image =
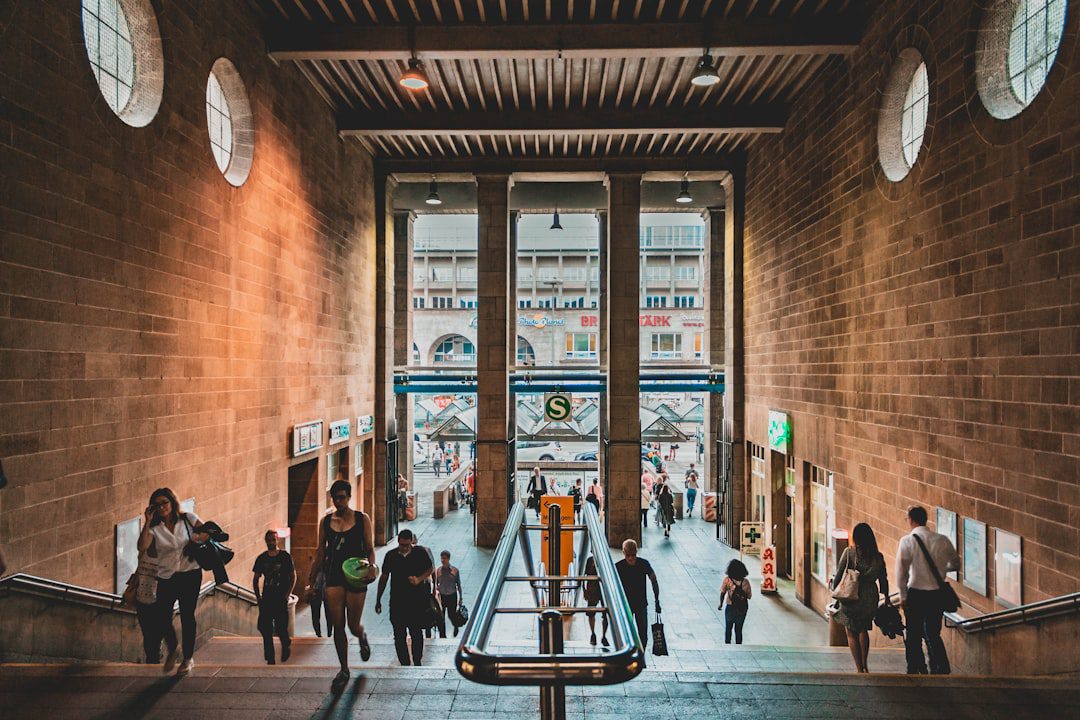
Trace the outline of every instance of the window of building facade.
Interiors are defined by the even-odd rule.
[[[674,297],[674,307],[679,308],[694,308],[696,305],[696,296],[690,295],[678,295]]]
[[[665,265],[663,266],[647,266],[646,271],[646,280],[651,283],[662,282],[669,282],[671,277],[670,266]]]
[[[457,268],[457,277],[459,281],[475,283],[477,275],[476,276],[477,271],[475,266],[463,265],[459,265]]]
[[[566,357],[569,359],[595,359],[597,356],[597,339],[598,337],[596,333],[567,333],[565,337],[565,345]]]
[[[661,295],[650,295],[646,297],[646,308],[654,309],[655,308],[667,308],[667,296]]]
[[[926,65],[919,51],[913,48],[907,48],[898,55],[888,76],[882,98],[882,103],[878,118],[878,140],[879,162],[887,178],[894,182],[902,181],[914,166],[925,139],[930,101],[929,79]]]
[[[563,307],[569,309],[579,309],[584,307],[584,297],[580,296],[575,298],[569,299],[564,298],[563,303]]]
[[[989,6],[979,33],[976,56],[976,84],[984,105],[993,117],[1004,120],[1015,117],[1033,102],[1044,86],[1055,61],[1065,30],[1067,0],[997,0]]]
[[[697,268],[694,266],[678,266],[676,269],[676,279],[682,281],[692,281],[697,279]]]
[[[426,270],[422,267],[414,267],[414,284],[419,285],[425,284],[427,277]]]
[[[464,309],[477,309],[477,298],[474,296],[459,296],[459,308]]]
[[[445,296],[436,296],[431,298],[431,307],[435,309],[453,309],[453,298]]]
[[[525,338],[518,336],[517,339],[517,353],[516,351],[517,363],[520,366],[534,366],[536,363],[536,356],[534,348]]]
[[[142,127],[149,124],[159,109],[163,90],[163,60],[160,36],[155,14],[148,0],[83,0],[81,11],[85,49],[100,90],[110,109],[129,126]]]
[[[472,342],[461,336],[452,336],[441,341],[434,352],[434,363],[476,364],[476,350]]]
[[[253,119],[244,84],[235,66],[227,58],[219,58],[212,67],[206,86],[206,105],[207,127],[213,156],[219,169],[230,184],[240,187],[247,178],[253,162],[254,140],[254,130]]]
[[[750,494],[751,522],[765,522],[766,499],[769,489],[766,475],[765,462],[765,448],[751,443]]]
[[[431,280],[434,282],[446,282],[448,283],[453,281],[453,266],[433,266],[430,268],[431,274]]]
[[[678,333],[653,333],[651,337],[651,359],[679,359],[682,355],[682,335]]]
[[[811,536],[811,575],[827,586],[829,579],[830,550],[829,545],[835,525],[833,490],[834,492],[833,473],[820,467],[809,465],[811,496],[810,532]]]
[[[538,299],[536,305],[537,308],[546,309],[550,309],[553,307],[553,303],[552,299],[548,298],[544,298],[542,299]]]
[[[425,306],[425,298],[421,297],[413,297],[413,309],[423,309]]]
[[[518,303],[518,308],[523,309],[527,309],[532,307],[532,299],[519,298]]]

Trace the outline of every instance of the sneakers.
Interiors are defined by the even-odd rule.
[[[597,643],[597,639],[595,633],[592,633],[590,637],[590,644],[592,645],[596,645]]]
[[[360,656],[363,661],[368,661],[371,656],[371,650],[366,633],[366,631],[361,633],[359,640]]]
[[[601,643],[605,648],[609,646],[609,642],[605,634],[601,639]]]
[[[281,655],[281,660],[283,663],[286,662],[291,655],[291,642],[282,646]]]
[[[181,664],[177,672],[177,675],[182,676],[187,675],[193,669],[194,665],[193,660],[189,658],[185,658]]]
[[[179,656],[179,647],[170,650],[165,660],[163,667],[163,674],[169,674],[175,669]]]
[[[350,671],[347,669],[341,669],[335,676],[332,682],[332,686],[340,686],[347,682],[350,676]]]

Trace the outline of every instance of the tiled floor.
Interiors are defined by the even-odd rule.
[[[454,671],[435,668],[372,668],[354,676],[342,690],[332,691],[327,670],[298,667],[216,667],[200,664],[187,679],[163,678],[156,668],[145,666],[0,666],[0,712],[6,720],[65,720],[69,718],[192,720],[328,720],[332,719],[397,720],[461,719],[520,720],[539,717],[536,688],[481,686],[459,679]],[[670,720],[693,717],[750,719],[775,718],[848,718],[954,720],[1036,720],[1080,717],[1080,689],[1066,681],[834,674],[654,672],[618,686],[567,688],[567,720]]]

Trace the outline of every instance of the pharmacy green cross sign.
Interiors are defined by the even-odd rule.
[[[745,521],[740,524],[740,552],[746,554],[756,554],[760,555],[762,547],[764,543],[764,523],[757,521],[753,522]]]
[[[568,421],[572,418],[572,395],[568,393],[546,393],[544,399],[544,412],[546,420],[555,422]]]

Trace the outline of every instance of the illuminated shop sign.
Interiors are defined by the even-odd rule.
[[[768,427],[769,445],[771,449],[782,453],[787,454],[789,450],[791,442],[791,429],[790,418],[788,414],[780,411],[770,410]]]
[[[671,327],[673,317],[666,315],[639,315],[639,325],[642,327]],[[592,315],[588,315],[580,317],[581,327],[598,327],[598,316]],[[704,326],[703,320],[691,318],[684,316],[682,320],[682,326]]]

